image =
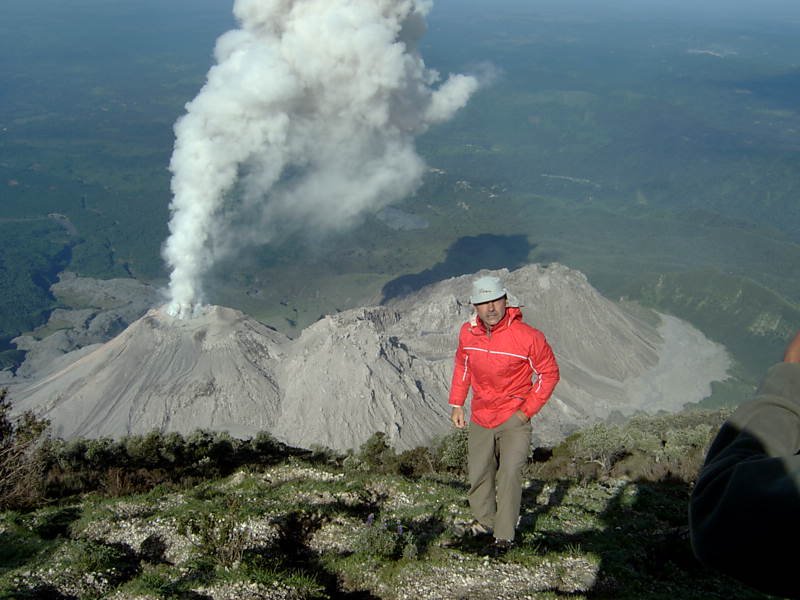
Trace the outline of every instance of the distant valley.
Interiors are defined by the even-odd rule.
[[[732,8],[724,21],[667,8],[662,15],[577,1],[486,5],[439,0],[428,17],[429,28],[419,49],[427,64],[446,74],[489,64],[492,79],[451,122],[431,129],[416,142],[430,169],[414,195],[341,234],[322,237],[300,231],[266,246],[256,247],[221,266],[208,283],[209,302],[237,309],[293,337],[324,315],[399,298],[432,282],[477,271],[557,262],[582,272],[607,298],[632,300],[686,320],[731,351],[737,385],[716,394],[720,403],[739,401],[780,354],[790,332],[800,328],[800,212],[796,97],[800,46],[790,20],[769,11],[744,16],[745,7]],[[10,339],[46,326],[53,310],[71,307],[49,291],[64,270],[94,279],[133,278],[159,289],[167,279],[159,250],[168,233],[169,175],[166,169],[173,141],[172,125],[203,83],[215,37],[234,25],[229,6],[199,1],[189,15],[175,7],[146,2],[147,10],[103,7],[103,20],[89,18],[102,3],[92,0],[71,11],[60,7],[30,19],[30,6],[13,0],[0,30],[0,49],[7,58],[8,82],[0,102],[0,343],[0,364],[12,368],[26,358]],[[46,54],[29,42],[46,30],[50,45]],[[74,229],[46,217],[53,212],[64,216]],[[117,42],[113,54],[102,44],[111,36]],[[152,44],[142,45],[140,30],[148,30]]]

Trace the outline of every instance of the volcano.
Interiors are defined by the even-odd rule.
[[[150,310],[114,338],[69,365],[20,391],[15,409],[30,409],[50,419],[55,434],[62,437],[81,437],[117,436],[154,430],[188,432],[197,428],[230,431],[232,435],[247,436],[272,427],[280,407],[280,395],[273,373],[286,337],[233,309],[213,306],[195,318],[184,320],[169,316],[163,308]]]
[[[76,359],[60,370],[12,387],[14,411],[30,410],[50,420],[55,434],[62,437],[116,437],[158,430],[188,433],[199,428],[227,431],[237,437],[248,437],[264,429],[286,443],[302,447],[323,446],[341,450],[356,448],[377,431],[383,431],[398,450],[426,444],[449,430],[448,390],[458,329],[473,311],[468,301],[470,282],[477,275],[498,274],[522,305],[525,320],[545,333],[557,356],[563,377],[550,401],[534,419],[534,444],[554,445],[579,428],[607,419],[612,413],[629,415],[640,412],[675,411],[710,394],[710,382],[725,379],[730,361],[724,348],[710,341],[690,325],[675,318],[626,307],[605,298],[590,285],[583,274],[559,264],[526,266],[514,271],[487,271],[445,280],[383,305],[354,309],[323,317],[294,340],[232,308],[208,306],[194,319],[171,318],[163,308],[151,310],[112,339],[88,352],[75,352]]]

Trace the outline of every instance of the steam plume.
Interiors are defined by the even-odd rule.
[[[215,47],[216,64],[208,71],[206,84],[175,125],[176,140],[170,167],[173,175],[170,232],[162,252],[171,270],[169,313],[185,318],[203,302],[201,280],[214,263],[246,243],[267,243],[280,230],[296,227],[317,229],[345,227],[366,210],[376,209],[408,195],[419,185],[424,166],[414,147],[414,137],[434,123],[448,119],[466,103],[479,84],[473,76],[453,75],[435,89],[440,76],[425,66],[416,49],[430,4],[423,0],[236,0],[233,11],[241,27],[221,35]]]

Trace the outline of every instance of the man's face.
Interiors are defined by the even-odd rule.
[[[502,297],[502,298],[484,303],[474,304],[476,310],[479,317],[489,329],[493,327],[503,319],[506,311],[506,297]]]

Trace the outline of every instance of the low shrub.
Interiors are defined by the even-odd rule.
[[[361,445],[356,457],[363,468],[371,472],[391,473],[396,472],[397,464],[397,456],[392,446],[388,443],[386,434],[383,432],[376,432]]]
[[[417,557],[418,549],[412,532],[403,526],[400,521],[392,523],[383,520],[379,521],[370,513],[364,526],[358,533],[354,546],[357,552],[383,559],[396,559],[400,557],[408,559],[413,559]]]
[[[407,477],[418,477],[432,473],[436,471],[435,458],[431,450],[426,447],[418,447],[404,452],[397,456],[396,464],[398,473]]]
[[[222,511],[213,510],[206,512],[195,510],[189,511],[178,519],[178,529],[180,533],[189,537],[193,540],[196,552],[201,558],[208,559],[224,567],[229,568],[239,564],[251,540],[247,529],[242,526],[238,514],[239,506],[235,498],[230,498],[226,504],[226,510]]]
[[[26,412],[16,418],[11,418],[11,406],[7,398],[7,389],[1,389],[0,394],[0,509],[19,508],[27,508],[38,505],[43,500],[45,489],[44,481],[47,469],[46,446],[47,437],[45,432],[49,424],[46,420],[37,419],[31,412]]]
[[[645,416],[636,416],[622,425],[598,424],[575,433],[553,449],[553,455],[547,464],[536,469],[536,474],[544,477],[589,479],[603,476],[624,477],[637,480],[660,481],[675,479],[692,482],[702,466],[706,451],[730,410],[720,411],[699,411],[665,415]]]
[[[466,475],[467,471],[468,445],[468,430],[466,429],[457,429],[443,437],[435,447],[434,454],[436,461],[437,469],[461,475]]]

